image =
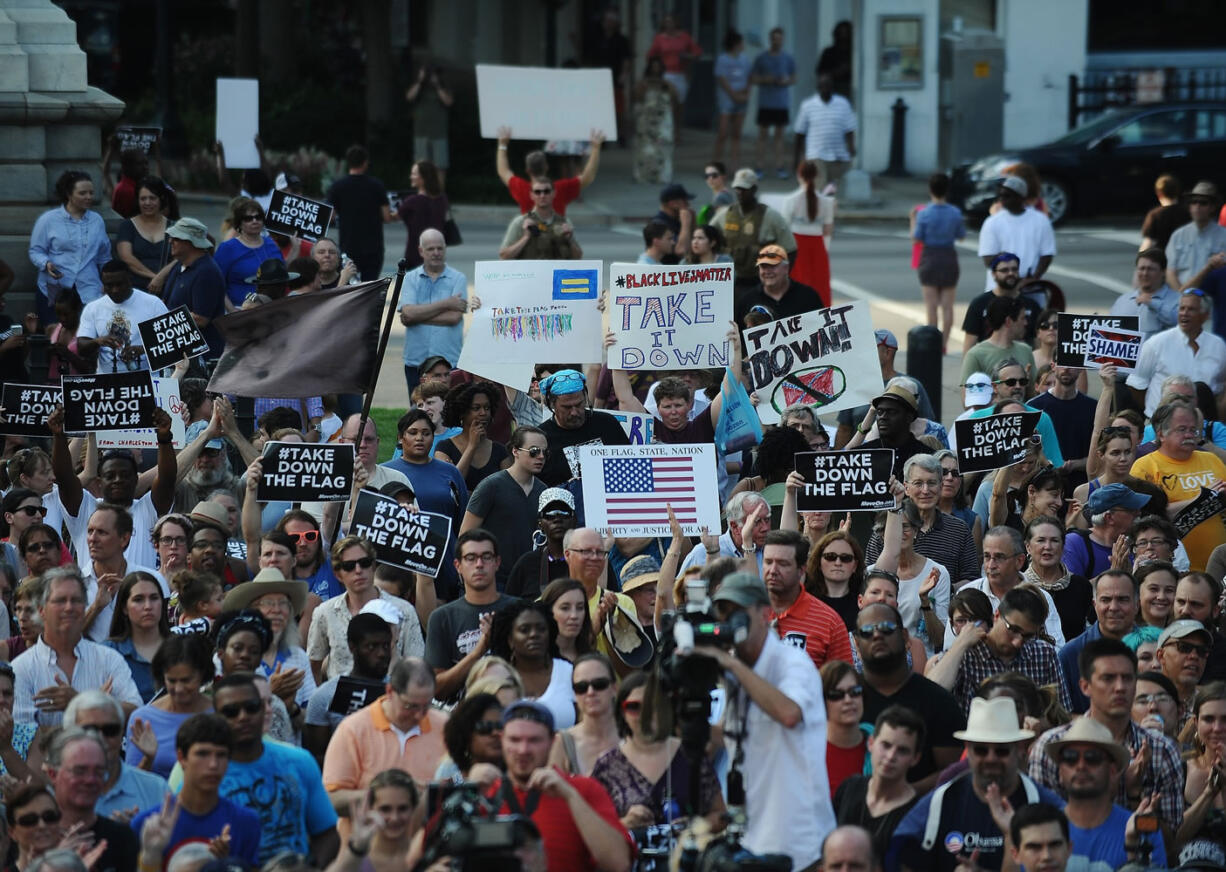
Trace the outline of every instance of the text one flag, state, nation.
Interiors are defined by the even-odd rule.
[[[603,458],[607,511],[610,523],[639,524],[651,524],[668,523],[667,508],[671,504],[680,523],[695,523],[697,519],[697,506],[694,488],[693,458],[688,456],[644,458]]]

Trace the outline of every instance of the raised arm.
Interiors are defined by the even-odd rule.
[[[1086,474],[1088,479],[1094,479],[1102,470],[1102,461],[1097,452],[1097,435],[1104,428],[1108,426],[1114,413],[1116,382],[1116,369],[1114,365],[1109,364],[1099,368],[1099,376],[1102,382],[1102,388],[1098,399],[1090,432],[1090,442],[1086,459]]]
[[[77,477],[69,449],[68,440],[63,428],[64,424],[64,410],[61,404],[55,408],[46,419],[46,423],[52,435],[52,450],[51,454],[52,468],[58,485],[61,504],[68,514],[76,517],[81,507],[83,488]]]
[[[513,173],[511,169],[508,155],[509,143],[511,136],[511,130],[508,126],[499,127],[496,154],[496,171],[503,184],[509,186]]]
[[[157,436],[157,474],[151,486],[151,494],[153,506],[159,516],[168,512],[173,508],[177,476],[177,459],[173,446],[172,421],[169,415],[164,409],[159,408],[154,410],[153,421]]]
[[[255,495],[262,475],[262,457],[256,457],[248,466],[246,476],[246,492],[243,500],[240,519],[243,538],[246,544],[247,566],[253,574],[260,572],[259,561],[260,540],[262,532],[262,519],[261,506]]]
[[[586,188],[595,180],[599,165],[601,149],[606,137],[602,130],[592,130],[591,135],[589,156],[579,178],[581,188]]]

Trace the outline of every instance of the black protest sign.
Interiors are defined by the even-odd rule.
[[[332,207],[328,204],[282,190],[275,190],[272,195],[265,221],[265,227],[270,231],[303,238],[316,241],[325,236],[333,213]]]
[[[351,676],[340,676],[338,680],[328,712],[345,716],[371,704],[384,693],[384,683]]]
[[[802,452],[795,455],[795,467],[806,482],[797,495],[797,510],[802,511],[852,511],[875,510],[893,507],[894,501],[889,486],[894,460],[894,449],[857,449],[835,452]]]
[[[316,501],[345,501],[349,499],[354,479],[354,445],[347,443],[291,443],[274,441],[266,444],[263,453],[262,473],[256,496],[259,501],[311,502]]]
[[[963,473],[995,470],[1019,462],[1025,458],[1041,413],[1035,412],[1008,413],[954,421],[958,452],[959,468]]]
[[[54,385],[32,385],[8,383],[3,386],[0,405],[5,411],[0,419],[0,434],[30,437],[48,437],[51,433],[44,423],[47,417],[62,401],[61,387]]]
[[[1135,331],[1139,329],[1139,316],[1078,315],[1064,312],[1057,314],[1057,341],[1055,363],[1060,366],[1083,368],[1087,366],[1085,356],[1091,329]]]
[[[150,368],[155,371],[179,362],[185,356],[192,358],[207,354],[209,347],[186,304],[168,312],[139,323],[138,327]]]
[[[64,430],[69,433],[82,433],[154,427],[153,414],[157,407],[150,370],[131,372],[107,373],[61,377],[64,405]]]
[[[1181,539],[1185,537],[1195,528],[1203,522],[1221,514],[1226,508],[1221,499],[1216,492],[1202,487],[1199,496],[1181,510],[1173,519],[1173,523]]]
[[[154,126],[143,127],[131,126],[118,127],[115,133],[120,145],[121,150],[138,149],[145,153],[149,152],[153,146],[161,138],[162,128]]]
[[[368,539],[375,544],[377,558],[380,562],[432,577],[437,577],[450,539],[451,518],[445,515],[423,512],[412,512],[401,506],[397,500],[369,490],[363,490],[358,493],[349,532]]]

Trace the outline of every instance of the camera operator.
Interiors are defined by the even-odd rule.
[[[724,730],[739,743],[734,758],[745,777],[745,809],[748,821],[743,847],[756,853],[778,852],[791,856],[796,872],[817,870],[822,840],[836,827],[825,765],[826,717],[819,674],[808,654],[781,641],[769,625],[770,600],[764,583],[752,573],[738,572],[726,577],[711,599],[720,621],[727,621],[737,611],[745,612],[749,620],[748,636],[730,651],[711,646],[694,646],[693,653],[713,658],[739,688],[730,688]]]

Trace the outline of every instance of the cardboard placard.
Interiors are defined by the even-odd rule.
[[[1135,330],[1115,329],[1092,327],[1088,332],[1084,357],[1087,368],[1100,368],[1106,365],[1114,365],[1120,373],[1132,373],[1139,358],[1144,337],[1142,333]]]
[[[179,395],[179,384],[177,379],[153,376],[154,399],[157,406],[167,411],[171,418],[172,447],[177,451],[186,446],[186,427],[183,414],[186,408]],[[98,432],[95,439],[99,448],[157,448],[156,430],[151,427]]]
[[[1195,527],[1226,510],[1226,506],[1216,492],[1202,486],[1199,496],[1178,513],[1172,521],[1181,539],[1187,536]]]
[[[260,167],[259,152],[254,141],[259,134],[259,79],[216,78],[215,140],[221,142],[224,149],[225,162],[228,169],[252,169]]]
[[[744,354],[749,370],[750,390],[758,395],[757,411],[762,424],[778,424],[783,410],[795,404],[810,406],[817,415],[866,405],[883,390],[873,325],[867,304],[849,304],[789,317],[743,330]]]
[[[612,74],[608,68],[567,69],[476,64],[476,71],[481,137],[489,139],[497,139],[499,127],[509,126],[515,139],[588,141],[593,129],[602,131],[610,142],[618,138]]]
[[[133,428],[153,428],[153,412],[157,407],[153,389],[152,376],[148,370],[141,371],[69,376],[62,376],[62,387],[65,413],[64,428],[67,433],[84,433]]]
[[[62,389],[57,385],[33,385],[6,383],[0,396],[0,405],[5,411],[0,423],[0,434],[29,437],[50,437],[50,432],[45,423],[47,417],[62,401]]]
[[[333,697],[328,709],[330,713],[346,716],[353,713],[371,704],[383,694],[385,689],[383,683],[350,676],[340,676],[337,681]]]
[[[162,134],[162,128],[158,126],[135,126],[125,125],[117,128],[115,132],[121,150],[139,149],[146,154],[150,152],[154,144],[158,142]]]
[[[603,410],[618,420],[632,445],[652,444],[654,440],[654,417],[648,414],[627,412],[618,410]]]
[[[348,443],[294,443],[273,441],[266,444],[263,453],[263,469],[256,496],[259,501],[309,502],[314,501],[348,501],[354,478],[354,446]]]
[[[654,536],[671,534],[666,510],[670,504],[686,535],[698,534],[704,526],[710,531],[720,530],[720,506],[717,483],[716,452],[713,443],[696,444],[622,446],[585,445],[578,447],[586,524],[616,536]]]
[[[608,303],[609,328],[617,337],[617,343],[608,353],[608,367],[626,370],[664,370],[726,367],[732,359],[732,347],[725,336],[733,313],[733,267],[729,264],[658,266],[630,264],[613,264],[610,269],[611,297]]]
[[[1139,331],[1139,316],[1081,315],[1061,312],[1057,316],[1057,332],[1058,336],[1055,359],[1056,365],[1071,367],[1086,368],[1086,345],[1091,328],[1111,330]]]
[[[156,371],[178,363],[185,354],[190,358],[200,357],[209,351],[209,347],[193,317],[185,304],[175,309],[139,323],[138,328],[149,364],[151,369]]]
[[[963,473],[995,470],[1006,467],[1025,459],[1041,413],[1035,412],[1008,413],[964,419],[955,421],[959,466]]]
[[[449,516],[420,511],[415,513],[401,506],[396,499],[363,488],[358,495],[349,532],[368,539],[375,544],[377,558],[380,562],[432,577],[438,577],[451,535],[451,520]]]
[[[826,511],[830,512],[879,510],[893,507],[895,501],[889,487],[895,453],[893,449],[853,449],[840,451],[798,453],[795,457],[795,469],[804,477],[805,485],[797,494],[797,511]]]
[[[272,195],[264,226],[270,231],[298,237],[312,241],[317,241],[325,236],[333,216],[333,207],[324,202],[315,200],[283,190],[275,190]]]

